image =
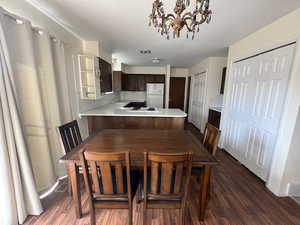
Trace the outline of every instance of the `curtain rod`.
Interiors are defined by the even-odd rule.
[[[25,23],[25,21],[31,22],[30,21],[26,19],[11,13],[4,9],[5,8],[0,7],[0,13],[1,13],[5,16],[6,16],[11,19],[15,21],[16,23],[21,25]],[[46,32],[54,42],[60,42],[67,46],[69,46],[69,45],[62,41],[58,39],[57,38],[56,36],[51,34],[46,30],[42,28],[32,26],[32,28],[33,30],[38,32],[41,35]]]

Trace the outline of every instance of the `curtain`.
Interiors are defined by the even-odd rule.
[[[0,225],[13,225],[22,224],[28,215],[38,215],[43,211],[39,199],[38,192],[49,189],[58,179],[66,174],[64,165],[59,163],[59,159],[64,155],[58,139],[57,127],[72,119],[72,110],[68,85],[68,75],[66,70],[65,47],[64,43],[50,35],[47,31],[33,27],[29,21],[15,16],[0,8],[0,110],[0,182],[5,185],[0,185]]]
[[[0,184],[0,224],[7,225],[16,225],[19,223],[23,223],[28,214],[34,215],[38,215],[42,212],[42,208],[36,188],[29,158],[28,151],[23,133],[21,122],[18,111],[16,93],[18,89],[14,81],[16,75],[13,70],[7,44],[4,26],[6,19],[1,9],[0,16]]]

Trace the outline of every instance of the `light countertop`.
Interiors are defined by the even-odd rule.
[[[157,111],[131,111],[127,109],[121,108],[124,106],[129,102],[118,102],[120,103],[115,103],[104,105],[101,107],[85,112],[80,113],[79,115],[80,117],[89,116],[122,116],[143,117],[186,117],[187,115],[186,113],[179,109],[157,109]]]

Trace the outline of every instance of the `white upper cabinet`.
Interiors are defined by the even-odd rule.
[[[99,99],[101,96],[101,89],[100,82],[101,72],[99,66],[99,58],[95,56],[87,55],[78,55],[79,74],[80,78],[80,93],[81,99],[88,100],[92,100]]]

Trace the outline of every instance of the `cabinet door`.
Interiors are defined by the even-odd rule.
[[[127,87],[128,91],[137,91],[138,87],[138,75],[136,75],[130,74],[129,76],[128,74],[127,81]]]
[[[139,75],[138,76],[138,86],[137,84],[138,88],[137,86],[137,91],[145,91],[146,89],[145,75],[141,74]]]
[[[111,64],[102,59],[99,59],[99,65],[101,73],[101,92],[111,92],[112,90],[112,71]]]
[[[165,83],[165,75],[155,75],[155,82],[158,83]]]
[[[122,89],[122,83],[121,85],[122,81],[121,83],[122,79],[122,72],[120,71],[114,71],[113,74],[113,91],[121,91]]]

